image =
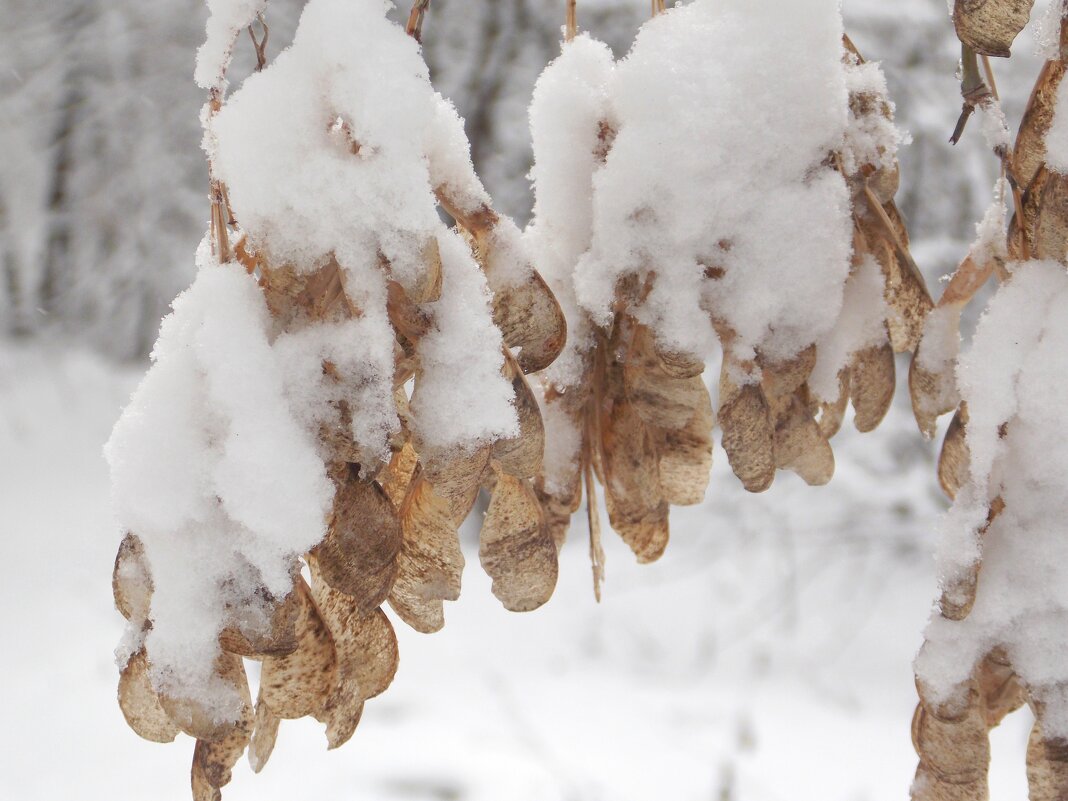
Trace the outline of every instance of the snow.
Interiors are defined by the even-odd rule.
[[[1068,510],[1061,487],[1068,467],[1068,450],[1063,446],[1065,375],[1052,367],[1061,363],[1068,336],[1068,273],[1057,262],[1028,262],[1012,265],[1012,279],[999,288],[981,319],[971,345],[960,360],[957,373],[962,397],[968,404],[967,442],[971,455],[969,479],[940,528],[939,569],[946,587],[982,555],[974,608],[964,620],[953,622],[934,614],[926,632],[927,642],[917,661],[917,675],[935,700],[949,698],[979,659],[995,645],[1004,645],[1018,675],[1045,709],[1043,732],[1048,737],[1068,737],[1068,714],[1062,645],[1068,635],[1068,547],[1063,536],[1063,522]],[[978,539],[978,527],[986,522],[988,507],[999,496],[1005,507]]]
[[[222,89],[225,81],[225,74],[230,62],[235,41],[266,7],[268,0],[205,0],[209,10],[205,40],[198,51],[194,79],[198,85],[205,89]]]
[[[576,268],[576,299],[601,326],[611,319],[618,280],[637,275],[640,287],[654,272],[657,277],[646,297],[631,310],[669,350],[700,354],[708,352],[715,339],[710,317],[735,333],[729,346],[738,360],[752,359],[757,348],[775,360],[789,358],[827,332],[837,316],[849,267],[850,240],[849,199],[842,176],[824,163],[827,155],[841,147],[846,126],[847,92],[841,61],[842,24],[836,3],[826,0],[790,3],[697,0],[653,18],[643,26],[629,55],[618,64],[610,93],[618,131],[604,168],[594,176],[593,243]],[[808,44],[803,49],[791,45],[800,38]]]
[[[154,588],[150,629],[144,642],[151,656],[154,685],[174,696],[198,699],[225,710],[233,699],[220,698],[212,680],[218,635],[234,615],[264,615],[256,596],[261,586],[278,599],[290,593],[294,560],[321,540],[334,491],[317,450],[315,433],[300,425],[285,394],[284,364],[268,341],[269,314],[257,283],[240,265],[212,263],[207,242],[200,248],[198,280],[174,302],[174,312],[163,321],[151,367],[119,420],[105,450],[111,470],[113,506],[120,530],[135,533],[143,543]],[[132,620],[119,662],[135,647],[144,620]]]
[[[861,436],[846,425],[836,440],[836,480],[816,491],[785,475],[766,493],[753,497],[736,485],[721,459],[704,505],[673,511],[673,544],[657,564],[637,566],[617,537],[605,531],[610,573],[601,605],[593,602],[581,521],[562,553],[561,578],[554,598],[539,611],[517,616],[501,609],[475,559],[478,544],[466,530],[464,590],[443,632],[428,638],[397,624],[402,660],[397,680],[383,696],[369,703],[353,742],[327,753],[321,727],[312,721],[284,721],[272,762],[256,777],[243,759],[223,795],[226,801],[373,798],[377,801],[604,799],[638,801],[662,795],[683,801],[705,801],[730,788],[731,797],[762,801],[801,797],[898,801],[905,796],[916,763],[907,731],[915,699],[910,663],[935,584],[926,551],[940,503],[932,477],[933,447],[919,441],[906,406],[899,406],[876,431]],[[116,367],[85,351],[39,344],[17,347],[0,346],[0,496],[8,543],[33,543],[32,551],[0,589],[6,632],[20,655],[3,663],[5,724],[0,746],[18,755],[0,775],[0,796],[35,801],[60,798],[187,801],[191,738],[165,746],[143,741],[127,728],[114,700],[117,672],[109,654],[124,622],[112,606],[110,576],[116,541],[100,447],[144,367]],[[1025,797],[1023,756],[1030,723],[1024,711],[994,732],[992,798]]]
[[[897,106],[890,100],[885,76],[880,63],[872,61],[861,63],[850,55],[847,59],[845,67],[846,86],[850,95],[862,98],[867,102],[862,106],[867,113],[858,114],[857,109],[851,106],[842,153],[843,168],[847,175],[854,175],[862,166],[871,165],[874,169],[895,167],[899,147],[909,144],[910,138],[895,125],[893,119]],[[883,114],[883,105],[889,113]]]

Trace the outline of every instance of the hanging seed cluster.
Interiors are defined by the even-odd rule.
[[[943,527],[941,597],[916,664],[919,697],[911,733],[920,760],[911,796],[918,801],[977,801],[988,798],[989,733],[1006,715],[1027,702],[1037,718],[1026,751],[1030,799],[1068,798],[1068,734],[1065,730],[1064,685],[1060,669],[1066,632],[1058,572],[1048,568],[1060,563],[1062,475],[1056,467],[1061,423],[1056,411],[1062,407],[1065,265],[1068,261],[1068,178],[1046,145],[1057,114],[1057,99],[1068,53],[1068,28],[1062,15],[1059,53],[1043,65],[1012,149],[999,151],[1005,177],[995,201],[997,241],[989,218],[979,228],[979,241],[960,265],[931,316],[909,378],[913,404],[921,429],[930,436],[939,415],[955,410],[943,443],[937,471],[940,484],[954,504]],[[957,1],[953,16],[967,62],[979,56],[1008,56],[1011,43],[1027,21],[1032,3],[1013,0]],[[961,311],[991,274],[1002,281],[973,340],[973,350],[958,365],[954,348]],[[1005,239],[1003,215],[1007,198],[1014,208]]]
[[[272,593],[264,583],[244,598],[236,588],[223,588],[217,596],[235,600],[234,607],[211,610],[222,626],[208,678],[177,693],[152,646],[154,634],[165,635],[153,606],[156,572],[168,573],[134,532],[125,536],[116,559],[113,582],[116,605],[130,622],[130,653],[121,668],[118,700],[130,726],[145,739],[169,743],[180,731],[196,739],[191,779],[194,800],[218,799],[234,765],[247,749],[253,770],[261,770],[272,752],[280,721],[310,716],[324,723],[329,747],[338,747],[352,737],[366,701],[387,689],[397,668],[397,641],[384,605],[419,632],[437,631],[444,623],[443,602],[458,598],[463,561],[457,531],[483,488],[491,497],[481,530],[480,558],[503,605],[518,612],[533,609],[549,599],[557,578],[557,551],[532,488],[542,460],[543,436],[540,412],[524,374],[549,364],[565,343],[565,321],[550,290],[522,257],[514,224],[494,212],[472,168],[460,120],[424,79],[413,81],[430,111],[425,144],[406,169],[422,170],[432,226],[399,231],[366,254],[367,239],[356,248],[335,249],[325,228],[294,250],[294,220],[321,209],[296,193],[280,200],[290,215],[274,221],[255,200],[260,185],[241,171],[240,135],[257,124],[257,98],[268,103],[259,111],[278,112],[277,100],[297,119],[302,109],[286,94],[315,96],[314,87],[301,83],[314,64],[316,35],[299,33],[291,51],[248,81],[260,89],[235,94],[233,114],[223,99],[225,63],[246,20],[221,2],[213,23],[230,24],[230,46],[214,45],[223,66],[214,69],[206,121],[214,187],[211,242],[216,257],[200,270],[234,272],[238,263],[258,285],[272,348],[301,391],[295,416],[307,424],[333,491],[321,541],[308,552],[290,555],[288,591]],[[473,381],[479,358],[496,371],[485,392],[503,390],[511,423],[508,433],[444,436],[430,424],[450,381]],[[418,48],[386,21],[381,3],[347,4],[318,0],[308,5],[301,27],[366,28],[412,60]],[[374,124],[327,108],[322,131],[334,159],[373,161],[386,143],[357,138]],[[389,325],[386,364],[357,364],[339,339],[373,336],[376,319]],[[262,666],[258,696],[253,704],[242,660],[258,660]],[[472,245],[437,221],[436,203],[451,211]],[[385,446],[359,426],[369,416],[384,421]],[[267,173],[285,154],[262,151],[252,160]],[[291,188],[280,160],[273,180],[283,195]],[[383,380],[392,408],[387,415],[380,408]],[[452,335],[464,325],[477,327],[467,340]],[[474,352],[476,346],[498,349],[487,358]],[[485,331],[477,330],[479,309],[485,308]],[[397,106],[415,102],[401,94]]]

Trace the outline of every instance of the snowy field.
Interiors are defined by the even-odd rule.
[[[397,621],[402,663],[392,688],[369,704],[354,739],[330,754],[318,724],[285,721],[272,762],[256,777],[242,760],[223,796],[230,801],[288,799],[402,801],[681,801],[810,799],[849,801],[904,800],[915,764],[908,728],[915,700],[911,664],[934,591],[929,534],[944,505],[932,476],[933,445],[922,443],[900,402],[878,431],[861,437],[847,426],[835,441],[838,472],[827,488],[809,488],[781,473],[769,493],[747,496],[727,470],[721,450],[704,506],[672,512],[673,540],[660,563],[639,567],[616,536],[607,531],[608,575],[603,604],[593,602],[582,523],[563,550],[559,588],[547,606],[526,615],[506,613],[492,596],[469,539],[462,600],[446,607],[447,627],[436,635],[418,635]],[[137,367],[116,367],[84,352],[6,344],[0,352],[0,503],[6,514],[5,547],[22,558],[2,588],[6,651],[2,669],[4,770],[0,774],[0,798],[20,801],[186,799],[192,741],[182,736],[168,747],[142,741],[126,727],[114,698],[117,673],[111,655],[124,623],[111,604],[110,571],[119,535],[110,518],[102,444],[141,372]],[[1030,722],[1020,712],[995,733],[991,788],[994,801],[1026,797],[1022,757]]]

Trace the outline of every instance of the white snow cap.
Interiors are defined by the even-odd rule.
[[[223,89],[225,71],[229,65],[235,40],[265,9],[267,0],[205,0],[209,10],[205,41],[198,50],[194,78],[197,84],[205,89]]]
[[[935,613],[928,626],[925,646],[916,663],[917,675],[933,698],[948,699],[969,676],[976,662],[994,646],[1004,645],[1018,675],[1046,707],[1043,735],[1068,738],[1068,677],[1062,653],[1068,637],[1068,539],[1064,531],[1068,502],[1063,486],[1068,469],[1068,412],[1063,400],[1068,394],[1068,373],[1064,368],[1064,354],[1068,348],[1068,276],[1063,265],[1051,261],[1014,264],[1012,279],[999,288],[981,319],[970,349],[960,358],[957,374],[962,396],[969,408],[966,439],[971,455],[969,478],[941,526],[938,559],[944,585],[949,586],[982,555],[975,604],[965,620],[953,622]],[[1005,507],[979,539],[978,530],[986,522],[988,505],[1000,495]]]
[[[737,333],[730,346],[738,359],[752,358],[757,347],[774,359],[787,359],[828,332],[839,314],[851,249],[850,203],[843,177],[826,164],[828,154],[842,148],[847,124],[847,87],[842,62],[842,21],[836,0],[697,0],[651,19],[641,29],[630,54],[616,66],[611,92],[613,115],[618,131],[605,166],[594,175],[592,246],[578,264],[574,282],[578,302],[599,325],[610,321],[617,281],[629,274],[656,279],[636,314],[668,349],[703,354],[714,340],[710,316]]]
[[[436,244],[441,252],[444,277],[442,299],[425,307],[434,314],[435,329],[419,344],[422,388],[413,423],[422,443],[434,447],[471,447],[518,430],[510,385],[503,377],[502,339],[492,320],[486,281],[470,252],[449,234],[438,215],[434,188],[445,185],[471,205],[489,200],[475,175],[461,123],[454,109],[433,90],[417,43],[384,15],[392,4],[379,0],[311,0],[303,11],[293,45],[263,71],[249,77],[218,114],[213,124],[218,141],[216,176],[228,186],[232,209],[254,248],[275,265],[286,263],[311,271],[333,256],[343,269],[346,289],[368,322],[363,333],[379,338],[371,349],[380,356],[376,376],[392,376],[392,336],[386,316],[384,274],[411,289],[426,272],[426,247]]]
[[[293,560],[322,540],[333,491],[312,434],[301,425],[286,394],[285,362],[268,341],[269,314],[259,287],[240,265],[215,263],[205,242],[198,253],[199,272],[193,285],[173,302],[174,312],[164,319],[152,357],[154,362],[117,423],[104,451],[111,470],[113,503],[120,526],[142,540],[155,588],[151,606],[152,627],[147,636],[156,686],[178,695],[197,698],[210,686],[219,633],[234,617],[266,615],[256,602],[256,590],[262,586],[279,599],[291,590]],[[214,706],[220,699],[202,698]]]

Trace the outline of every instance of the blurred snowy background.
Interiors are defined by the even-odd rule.
[[[835,441],[838,470],[830,486],[813,489],[782,473],[769,493],[747,496],[726,468],[722,450],[704,506],[672,513],[673,540],[661,562],[640,568],[613,534],[607,537],[608,579],[604,604],[593,603],[582,523],[573,526],[555,598],[539,611],[517,617],[498,608],[469,538],[463,598],[448,607],[446,630],[429,638],[399,626],[402,666],[391,691],[369,704],[354,741],[331,755],[314,724],[285,723],[273,761],[259,778],[241,764],[225,798],[405,801],[645,801],[775,801],[788,798],[875,801],[905,798],[914,765],[908,725],[915,700],[910,665],[936,587],[930,557],[933,525],[945,505],[934,480],[935,443],[922,442],[902,394],[879,431],[862,437],[847,428]],[[200,94],[190,78],[207,11],[200,0],[0,0],[0,506],[11,571],[0,592],[5,648],[0,677],[3,799],[185,799],[191,741],[165,747],[142,742],[126,728],[113,696],[117,673],[110,654],[122,627],[111,601],[110,570],[119,535],[110,518],[102,442],[142,372],[162,313],[193,275],[193,253],[207,220],[206,173],[199,143]],[[914,140],[903,152],[900,204],[914,237],[914,253],[936,295],[939,277],[953,269],[988,201],[996,167],[975,129],[954,149],[945,142],[960,110],[955,72],[958,50],[944,0],[843,0],[847,29],[867,58],[882,61],[903,127]],[[499,206],[523,223],[529,213],[527,106],[536,76],[557,51],[564,0],[434,0],[423,34],[435,82],[465,116],[476,165]],[[579,0],[580,25],[624,53],[649,7],[647,0]],[[1023,753],[1029,721],[1012,716],[994,738],[993,799],[1024,798]],[[1010,62],[995,65],[1010,124],[1015,127],[1039,65],[1025,31]],[[285,46],[299,11],[299,0],[273,0],[269,52]],[[252,66],[249,45],[232,73],[237,79]]]

